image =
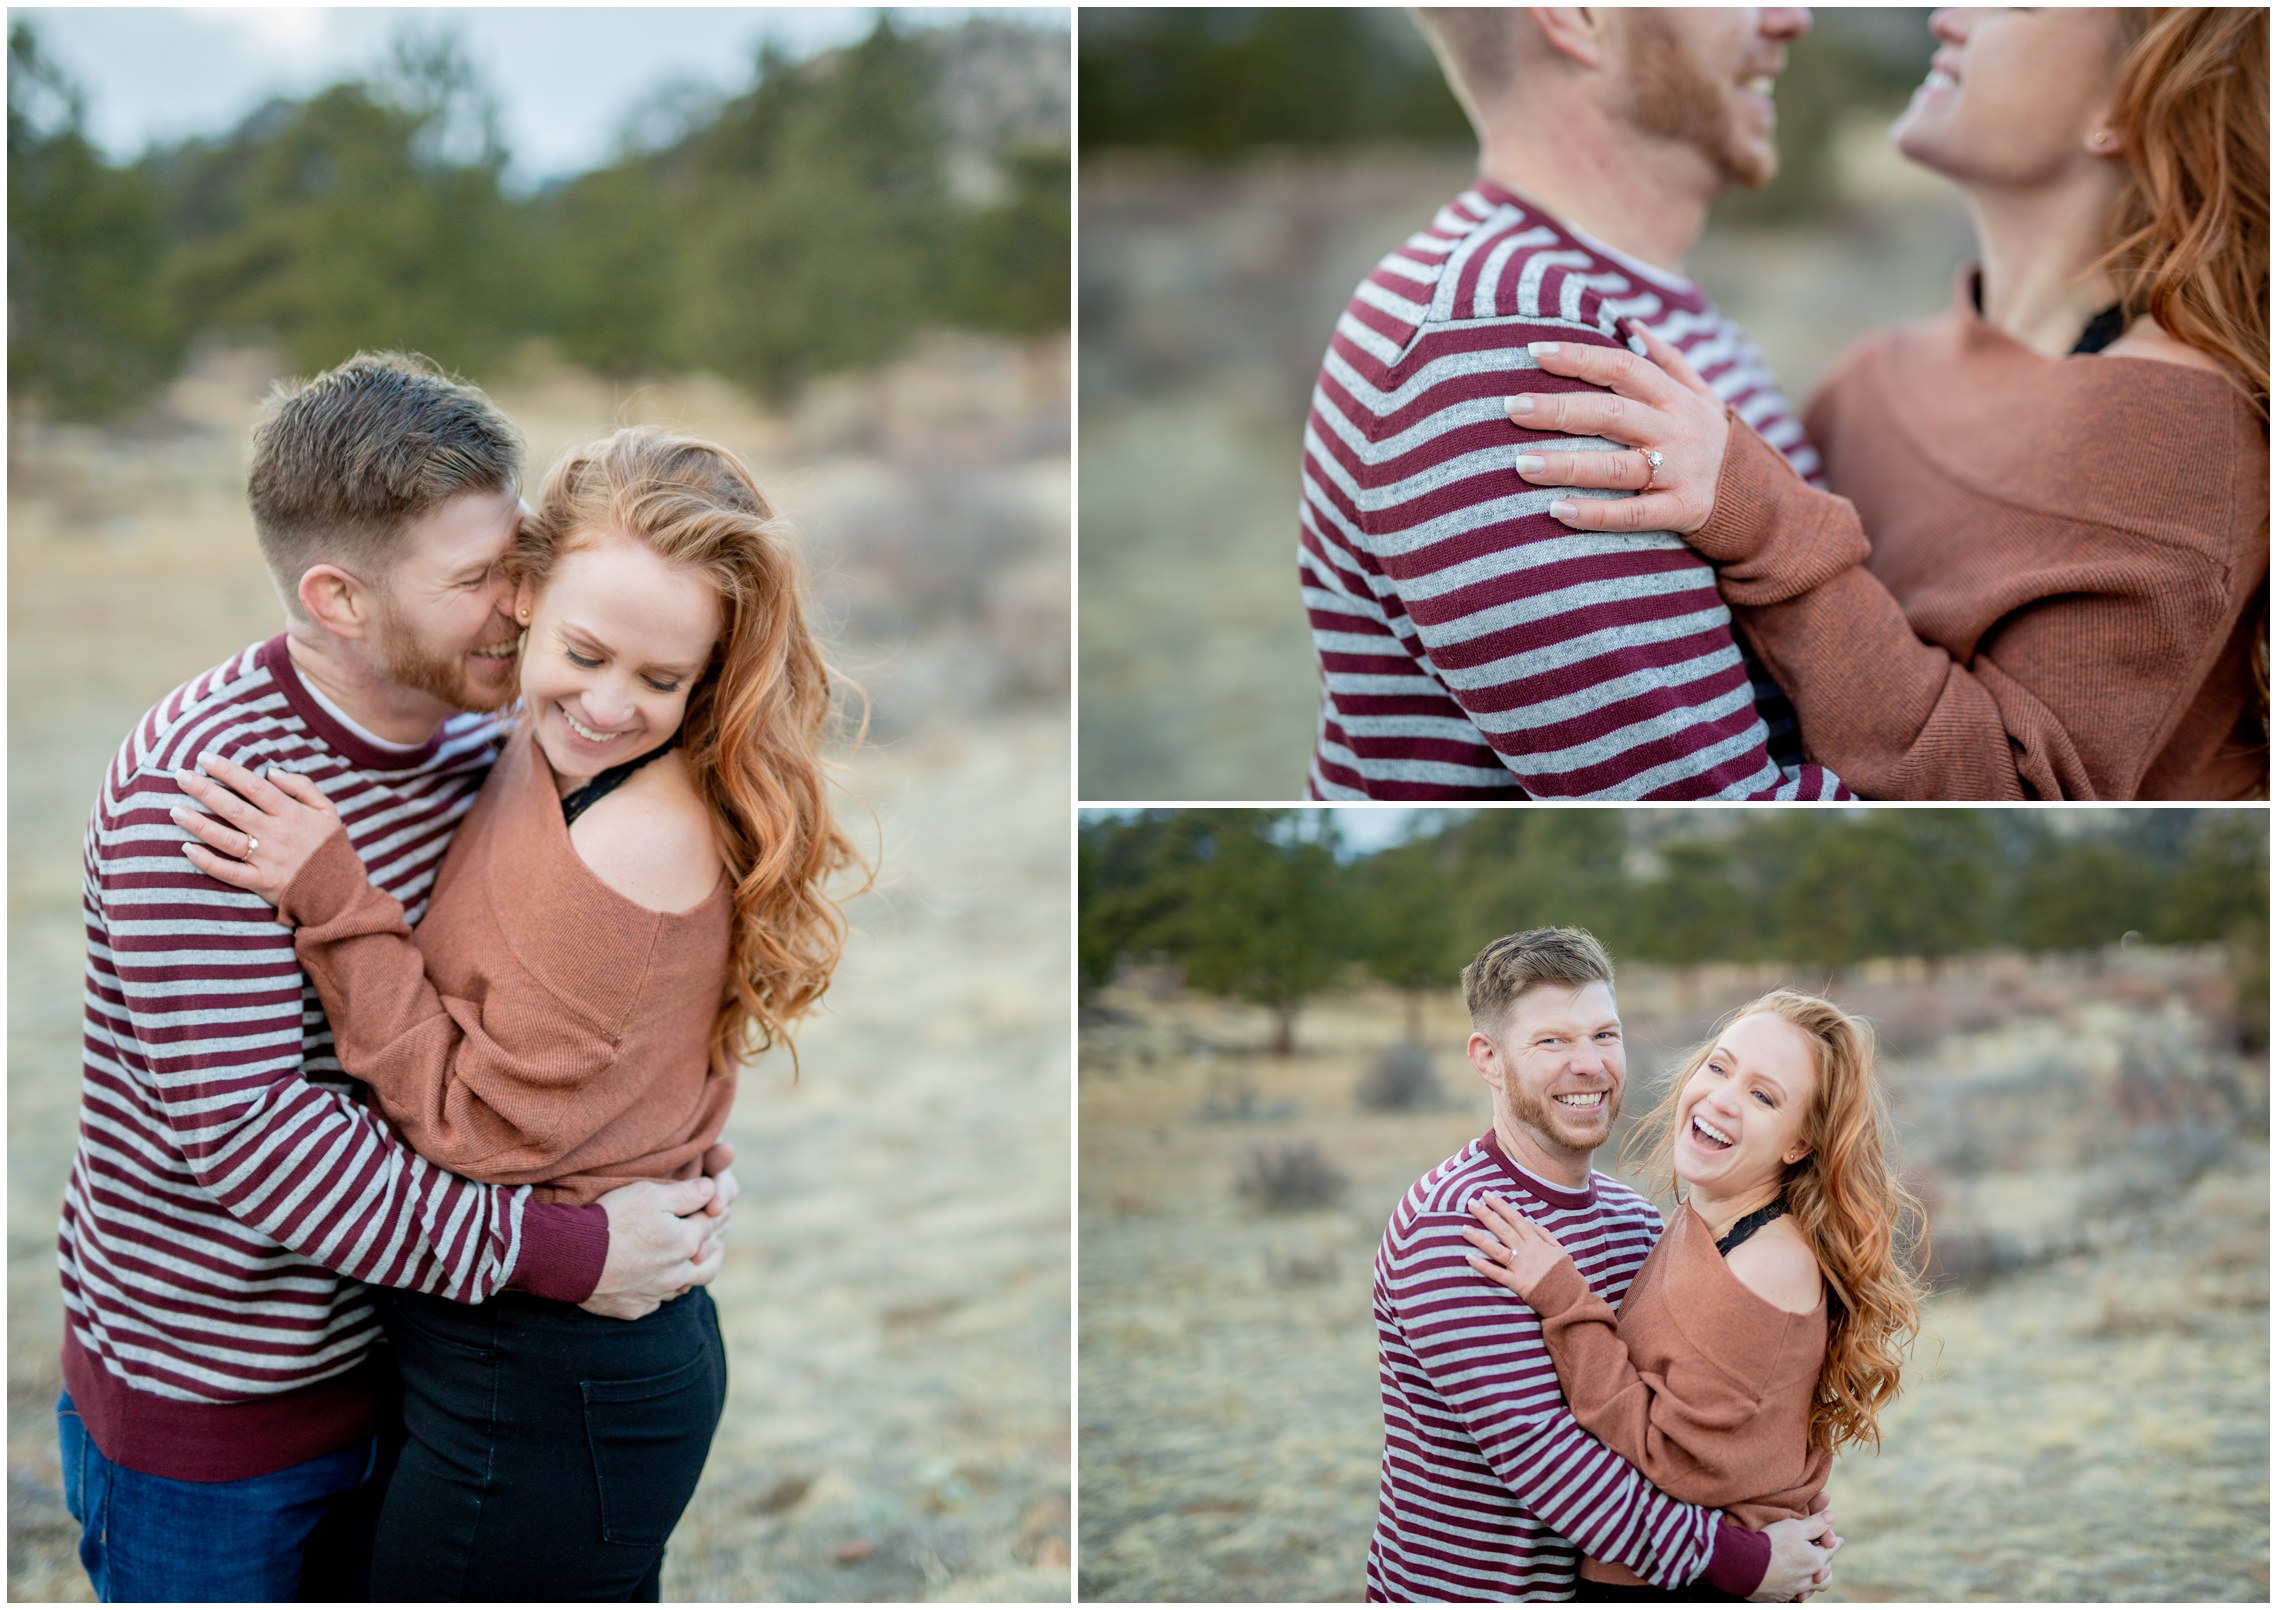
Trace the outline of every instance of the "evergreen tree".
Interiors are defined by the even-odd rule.
[[[133,407],[178,370],[188,333],[160,290],[158,272],[161,250],[158,198],[142,174],[108,167],[84,134],[84,95],[42,51],[30,25],[17,21],[9,29],[8,150],[8,274],[9,382],[12,398],[32,398],[64,418],[98,418]]]

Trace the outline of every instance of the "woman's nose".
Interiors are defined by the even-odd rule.
[[[1928,21],[1929,29],[1934,37],[1945,42],[1958,44],[1964,41],[1966,33],[1966,21],[1963,8],[1939,8],[1932,11]]]

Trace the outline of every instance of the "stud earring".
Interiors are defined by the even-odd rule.
[[[2089,143],[2093,148],[2102,149],[2110,145],[2111,137],[2108,131],[2099,129],[2091,133]]]
[[[522,608],[517,613],[517,617],[519,622],[526,625],[530,618],[530,611],[526,608]]]

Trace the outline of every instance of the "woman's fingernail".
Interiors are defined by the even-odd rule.
[[[1546,468],[1546,459],[1540,455],[1528,453],[1521,453],[1516,458],[1516,470],[1522,474],[1538,473]]]
[[[1507,411],[1514,416],[1523,416],[1533,414],[1536,406],[1534,397],[1521,395],[1508,400]]]
[[[1552,502],[1548,507],[1548,512],[1555,518],[1563,520],[1573,517],[1576,512],[1576,506],[1572,501],[1560,499]]]
[[[1527,344],[1529,353],[1538,358],[1542,356],[1556,354],[1560,349],[1560,343],[1554,342],[1532,342]]]

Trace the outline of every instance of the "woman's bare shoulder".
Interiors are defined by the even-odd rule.
[[[722,870],[710,810],[697,792],[682,755],[675,751],[647,764],[581,814],[571,828],[571,841],[581,860],[611,889],[649,910],[673,915],[702,904],[718,881]]]
[[[1817,1260],[1790,1218],[1783,1216],[1766,1225],[1730,1253],[1726,1261],[1731,1273],[1750,1291],[1784,1312],[1803,1314],[1815,1309],[1821,1299],[1822,1277]]]
[[[2148,359],[2223,374],[2228,372],[2218,359],[2174,337],[2149,316],[2136,318],[2119,338],[2103,349],[2104,356]]]

